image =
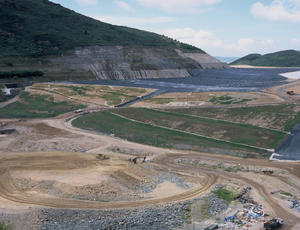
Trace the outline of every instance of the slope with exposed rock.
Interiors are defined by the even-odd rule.
[[[52,63],[65,66],[65,67],[77,70],[85,70],[90,71],[95,75],[97,79],[111,79],[115,80],[132,79],[166,78],[187,77],[192,76],[189,72],[190,69],[225,68],[228,66],[220,62],[208,55],[209,54],[195,52],[193,53],[183,52],[178,49],[167,48],[141,47],[107,46],[103,47],[99,46],[94,47],[80,48],[77,49],[69,55],[52,59]]]
[[[137,79],[169,77],[190,77],[189,69],[216,68],[224,68],[228,66],[213,58],[200,49],[154,33],[109,24],[87,17],[47,0],[0,0],[0,64],[10,71],[17,65],[12,57],[24,57],[32,59],[29,63],[44,63],[69,69],[71,71],[75,70],[92,72],[99,79]],[[26,68],[33,68],[26,63]]]

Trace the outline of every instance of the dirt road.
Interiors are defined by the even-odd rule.
[[[158,163],[165,165],[170,168],[183,170],[187,172],[203,171],[202,169],[194,168],[187,166],[179,165],[175,163],[178,158],[189,158],[193,160],[198,159],[200,160],[218,158],[224,160],[225,162],[228,161],[234,162],[241,165],[248,165],[265,166],[283,168],[287,170],[291,173],[299,177],[300,169],[299,164],[281,163],[271,162],[260,160],[251,160],[251,162],[246,161],[239,159],[235,159],[231,157],[221,157],[215,156],[215,157],[199,154],[189,154],[184,156],[180,155],[170,155],[166,157],[159,159]],[[295,225],[300,224],[300,218],[292,214],[278,204],[278,202],[273,198],[271,196],[264,186],[258,183],[254,180],[250,178],[241,176],[235,173],[222,172],[221,175],[214,170],[205,169],[205,173],[214,174],[218,177],[223,178],[235,179],[247,184],[253,187],[263,197],[266,202],[270,205],[277,217],[284,219],[286,224],[284,229],[291,229]]]
[[[34,205],[46,207],[74,209],[101,209],[132,208],[193,199],[209,192],[214,184],[223,179],[228,179],[242,182],[253,187],[273,210],[276,215],[286,220],[286,229],[290,229],[300,222],[300,218],[288,211],[272,197],[264,184],[258,183],[255,179],[236,173],[225,172],[203,167],[179,164],[177,160],[183,158],[205,161],[214,160],[219,160],[224,163],[228,163],[238,165],[269,167],[285,170],[299,181],[300,175],[300,168],[299,163],[287,162],[271,162],[267,160],[244,159],[228,156],[182,151],[178,151],[147,146],[130,142],[109,136],[106,136],[76,128],[71,125],[72,115],[69,114],[53,119],[29,121],[33,124],[36,123],[42,123],[47,126],[69,133],[82,136],[89,138],[99,145],[94,146],[84,153],[56,152],[16,153],[2,153],[0,157],[0,197],[13,202],[27,206]],[[120,146],[136,150],[154,152],[153,156],[149,157],[153,162],[152,164],[174,172],[181,173],[197,182],[192,188],[182,193],[161,198],[151,199],[145,199],[133,201],[111,202],[103,202],[73,199],[68,199],[54,196],[27,192],[21,189],[16,185],[14,176],[17,171],[26,171],[37,170],[41,172],[49,170],[54,170],[59,171],[63,170],[68,171],[94,167],[97,163],[96,158],[97,154],[101,153],[121,156],[109,150],[115,146]],[[129,156],[124,155],[125,158]]]
[[[62,199],[57,197],[51,196],[46,197],[39,194],[30,194],[19,189],[14,182],[14,178],[10,175],[15,171],[21,170],[23,171],[30,170],[28,171],[38,170],[42,171],[49,170],[71,170],[90,167],[95,165],[97,162],[95,156],[90,154],[58,153],[39,153],[27,154],[27,156],[22,156],[22,153],[18,153],[14,154],[6,155],[0,157],[0,196],[5,199],[19,203],[34,205],[38,205],[57,208],[86,209],[97,209],[120,208],[132,208],[155,204],[164,203],[187,200],[198,196],[205,192],[216,182],[217,178],[215,175],[203,172],[201,179],[199,179],[199,185],[181,194],[161,199],[156,199],[140,200],[132,202],[97,202],[69,199]]]

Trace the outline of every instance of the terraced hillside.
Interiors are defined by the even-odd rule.
[[[179,42],[170,38],[153,33],[125,27],[111,25],[82,15],[47,0],[0,0],[0,69],[9,71],[32,68],[43,69],[46,65],[48,72],[50,67],[56,67],[46,76],[56,79],[57,72],[68,71],[83,71],[87,73],[91,72],[95,76],[100,79],[156,78],[161,77],[190,77],[188,69],[217,68],[228,67],[207,54],[202,50],[193,46]],[[94,78],[86,73],[86,78]],[[57,58],[63,54],[64,58]],[[73,79],[77,78],[74,74]]]
[[[74,120],[72,124],[77,127],[111,135],[134,142],[161,147],[204,152],[219,153],[247,157],[261,158],[269,156],[268,150],[275,147],[286,137],[286,133],[280,131],[267,129],[249,125],[237,124],[224,121],[218,121],[211,119],[204,119],[187,115],[140,108],[129,108],[127,109],[116,109],[94,113],[80,117]]]

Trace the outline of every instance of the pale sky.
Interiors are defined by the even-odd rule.
[[[293,49],[300,50],[300,0],[52,0],[52,1],[83,14],[108,23],[141,29],[163,34],[189,44],[199,47],[214,56],[218,56],[237,57],[246,55],[250,53],[266,53],[289,49]]]

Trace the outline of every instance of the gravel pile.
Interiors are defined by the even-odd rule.
[[[167,230],[184,226],[184,222],[181,217],[186,209],[186,203],[176,203],[178,204],[173,204],[162,206],[128,210],[129,209],[119,210],[109,210],[105,211],[97,210],[67,210],[45,209],[40,212],[41,230],[81,230],[124,229],[138,230],[143,229],[162,229]]]

